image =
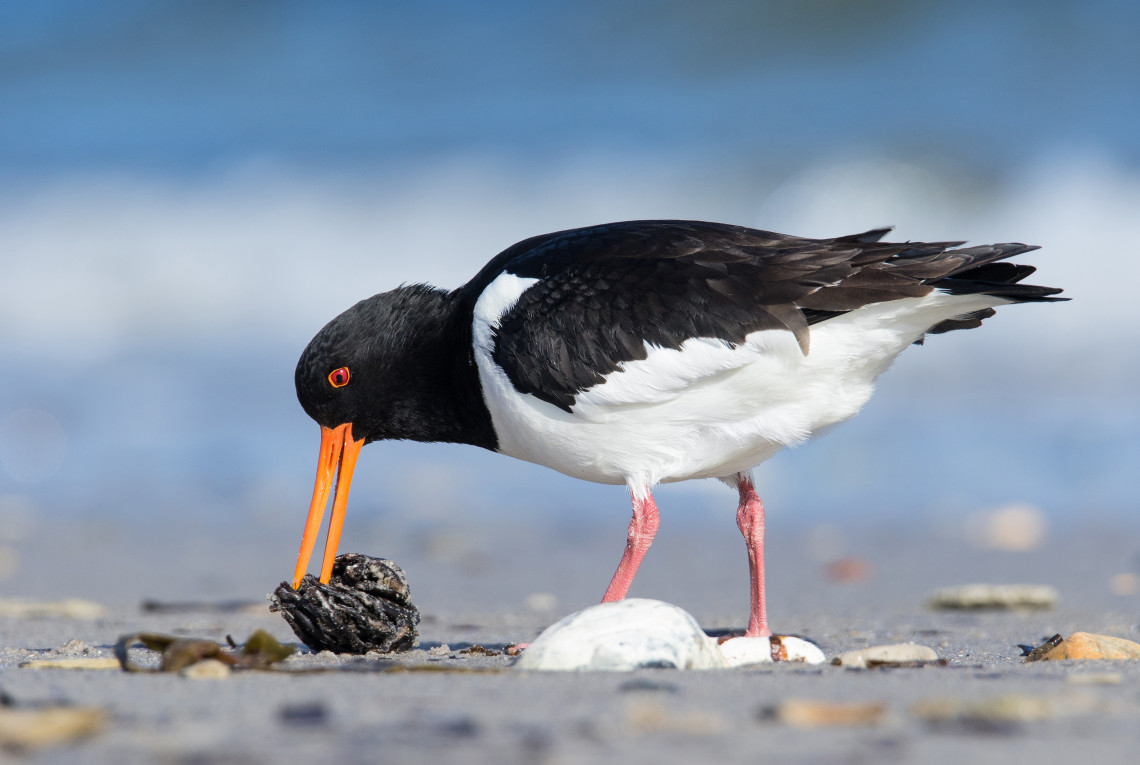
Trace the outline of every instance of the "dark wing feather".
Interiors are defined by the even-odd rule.
[[[473,301],[502,271],[538,280],[499,321],[493,358],[518,389],[569,411],[578,393],[601,382],[623,362],[646,358],[646,344],[674,349],[693,337],[717,338],[733,346],[754,331],[772,329],[791,331],[805,354],[809,351],[810,325],[871,303],[925,295],[937,287],[952,292],[987,292],[1016,300],[1044,300],[1059,290],[1016,284],[1033,270],[994,261],[1033,249],[1019,244],[953,250],[962,243],[881,243],[889,228],[834,239],[814,240],[721,224],[683,221],[634,221],[554,233],[526,240],[499,254],[464,289]],[[969,315],[938,326],[936,332],[976,325],[982,316]]]

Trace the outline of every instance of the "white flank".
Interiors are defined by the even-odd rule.
[[[950,295],[943,293],[873,304],[813,326],[810,353],[804,356],[790,331],[769,330],[753,333],[734,349],[718,339],[693,338],[674,349],[647,346],[647,359],[624,363],[601,384],[580,393],[570,414],[529,394],[519,393],[492,359],[493,333],[500,317],[534,281],[504,274],[491,284],[476,303],[474,325],[476,358],[484,393],[502,453],[556,469],[568,475],[600,483],[627,484],[637,492],[661,482],[733,475],[746,471],[782,450],[855,415],[872,395],[875,380],[902,351],[938,322],[1009,301],[984,295]]]

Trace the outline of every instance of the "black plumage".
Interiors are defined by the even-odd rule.
[[[493,358],[517,389],[570,412],[577,394],[601,382],[623,362],[647,358],[646,344],[673,349],[694,337],[715,338],[736,346],[751,332],[772,329],[792,331],[805,355],[810,351],[810,326],[872,303],[921,296],[938,289],[954,294],[984,293],[1017,302],[1052,300],[1058,289],[1019,284],[1034,268],[999,261],[1037,248],[1017,243],[960,248],[961,242],[881,243],[889,228],[829,239],[809,239],[724,224],[688,221],[631,221],[553,233],[520,242],[497,256],[462,290],[474,299],[502,272],[537,280],[501,318],[496,331]],[[947,320],[928,330],[935,333],[978,326],[993,310],[984,310]]]

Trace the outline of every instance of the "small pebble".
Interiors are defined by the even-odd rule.
[[[1050,650],[1041,659],[1046,661],[1057,660],[1117,660],[1140,659],[1140,644],[1121,638],[1082,632],[1077,632]]]
[[[847,557],[832,562],[826,565],[825,574],[830,581],[840,583],[860,583],[870,580],[872,572],[871,565],[866,559],[854,557]]]
[[[1067,683],[1079,685],[1116,685],[1121,684],[1123,678],[1120,673],[1083,673],[1069,675],[1067,679]]]
[[[1129,596],[1137,594],[1140,590],[1140,576],[1133,573],[1125,572],[1113,576],[1110,581],[1110,589],[1113,594],[1120,596]]]
[[[101,670],[114,669],[121,669],[121,665],[117,658],[110,657],[78,657],[69,658],[38,660],[29,661],[20,664],[20,668],[37,669]]]
[[[971,538],[975,545],[982,548],[1019,552],[1033,550],[1039,547],[1045,539],[1048,525],[1043,512],[1034,506],[1026,504],[1014,504],[983,513],[972,518],[968,523],[971,528]]]
[[[299,725],[317,727],[327,725],[330,716],[327,707],[321,701],[295,703],[283,705],[278,711],[278,717],[282,724],[293,726]]]
[[[704,710],[678,711],[656,701],[648,699],[634,699],[626,704],[623,715],[625,727],[632,732],[657,734],[706,736],[724,733],[729,727],[728,722],[722,717]]]
[[[681,687],[673,683],[660,682],[644,677],[635,677],[632,679],[624,682],[619,685],[617,690],[622,693],[639,692],[660,693],[679,694],[681,691]]]
[[[78,599],[70,599],[62,601],[52,602],[29,601],[21,599],[1,599],[0,604],[0,617],[16,618],[57,617],[80,619],[95,619],[103,617],[105,613],[104,607],[94,602]]]
[[[1055,588],[1043,585],[1014,584],[1010,585],[972,584],[961,586],[944,588],[936,591],[928,598],[927,606],[934,609],[1049,609],[1054,607],[1059,596]]]
[[[76,639],[72,639],[56,650],[58,653],[66,655],[86,654],[91,652],[91,648],[85,644],[82,640]]]
[[[227,679],[231,676],[232,672],[230,667],[224,663],[216,659],[206,659],[181,669],[180,673],[182,677],[198,680],[205,679]]]
[[[984,725],[994,725],[1037,721],[1053,719],[1058,713],[1056,700],[1045,697],[1014,694],[1000,696],[978,699],[935,699],[923,701],[911,706],[911,714],[930,723],[938,724],[952,722],[974,722]]]
[[[871,667],[933,662],[939,659],[935,650],[927,646],[912,643],[874,646],[842,653],[831,660],[831,664],[852,668],[867,668]]]
[[[547,612],[554,611],[558,605],[558,600],[556,596],[550,593],[533,593],[524,598],[524,606],[529,610],[535,612]]]
[[[737,667],[776,662],[797,662],[815,665],[824,663],[826,658],[822,651],[813,643],[793,636],[773,636],[769,638],[745,637],[733,637],[718,644],[727,666]]]
[[[882,723],[886,717],[887,707],[886,703],[882,701],[845,703],[812,700],[790,699],[764,710],[762,716],[793,727],[803,728],[873,726]]]
[[[6,750],[26,750],[75,741],[92,735],[100,731],[106,724],[107,715],[100,709],[91,707],[50,707],[27,709],[2,706],[0,710],[0,755]]]
[[[441,644],[441,645],[430,648],[428,652],[431,657],[447,657],[451,652],[450,647],[446,644]]]

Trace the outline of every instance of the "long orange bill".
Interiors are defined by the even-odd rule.
[[[352,440],[352,423],[346,423],[335,428],[321,427],[321,446],[313,495],[306,523],[293,581],[294,590],[299,587],[307,569],[320,528],[332,483],[334,471],[339,467],[329,528],[323,560],[320,581],[327,584],[331,575],[344,519],[353,471],[364,440]]]

